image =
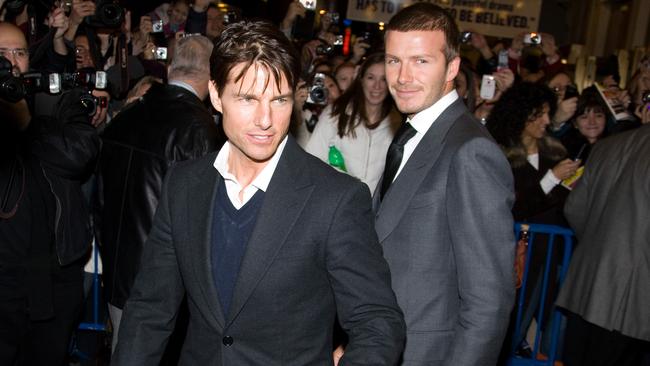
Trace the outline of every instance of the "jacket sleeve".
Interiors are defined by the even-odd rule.
[[[172,235],[172,218],[170,212],[170,183],[173,172],[173,167],[165,179],[160,203],[157,210],[149,237],[144,245],[140,268],[130,295],[124,308],[124,313],[119,332],[119,339],[111,365],[158,365],[161,358],[169,337],[174,328],[177,312],[185,292],[177,262]]]
[[[43,116],[35,117],[30,128],[33,138],[32,150],[42,163],[58,175],[64,178],[77,180],[86,178],[99,152],[100,141],[95,128],[91,125],[88,117],[80,102],[81,90],[72,90],[62,96],[56,108],[53,116]]]
[[[515,295],[514,270],[514,256],[515,244],[511,209],[513,202],[513,180],[509,164],[496,144],[485,138],[475,138],[462,145],[452,160],[449,173],[446,202],[451,239],[452,253],[456,266],[460,306],[452,343],[442,364],[459,366],[494,365],[504,338]]]
[[[188,128],[183,130],[182,136],[178,136],[177,142],[173,145],[173,160],[177,161],[192,160],[203,156],[220,148],[226,140],[220,128],[214,120],[196,116],[188,124]]]
[[[344,195],[338,206],[328,235],[326,264],[334,294],[340,323],[350,338],[340,365],[394,365],[398,360],[404,347],[405,325],[402,313],[398,306],[392,289],[388,265],[383,256],[374,228],[368,188],[364,184],[355,183]]]

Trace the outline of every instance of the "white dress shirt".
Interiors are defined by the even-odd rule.
[[[265,193],[276,168],[287,141],[286,135],[283,140],[279,145],[275,153],[266,166],[262,170],[253,180],[248,186],[244,187],[239,183],[234,175],[230,173],[230,168],[228,164],[229,157],[232,146],[228,141],[224,144],[217,156],[213,165],[223,178],[229,198],[234,207],[238,210],[246,204],[254,195],[259,189]],[[242,200],[239,199],[239,193],[243,190]]]
[[[394,181],[400,173],[419,143],[430,128],[437,119],[452,103],[456,101],[459,97],[455,89],[444,96],[431,106],[419,112],[411,119],[407,119],[406,123],[410,123],[412,127],[416,130],[416,134],[404,145],[403,157],[394,179],[392,180]]]

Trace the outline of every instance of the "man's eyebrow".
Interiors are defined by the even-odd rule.
[[[293,97],[294,92],[290,92],[288,93],[282,94],[277,96],[273,98],[275,100],[283,98],[289,98]]]

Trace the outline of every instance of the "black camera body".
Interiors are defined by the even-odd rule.
[[[123,7],[119,4],[117,0],[98,0],[96,3],[96,14],[85,18],[85,23],[90,26],[96,28],[105,28],[112,29],[119,28],[123,21],[125,12]]]
[[[316,73],[313,78],[313,80],[309,90],[308,99],[307,97],[306,103],[310,104],[321,105],[326,105],[328,101],[328,91],[325,85],[325,80],[326,76],[322,73]]]
[[[96,71],[92,69],[82,69],[73,73],[49,73],[31,72],[19,76],[15,76],[12,71],[12,64],[5,58],[0,56],[0,99],[7,101],[11,103],[15,103],[23,99],[27,96],[42,92],[50,94],[57,94],[63,91],[81,87],[89,91],[96,89],[105,89],[107,85],[106,73],[102,71]]]

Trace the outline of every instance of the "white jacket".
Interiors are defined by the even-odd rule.
[[[383,119],[375,129],[369,129],[362,123],[355,128],[356,138],[348,135],[341,138],[337,132],[338,116],[332,116],[332,107],[328,106],[321,114],[318,122],[305,148],[305,150],[328,164],[329,148],[332,144],[341,152],[347,169],[347,173],[359,179],[366,184],[373,193],[383,173],[387,151],[395,133],[399,127],[402,117],[396,110],[392,110],[387,117]]]

